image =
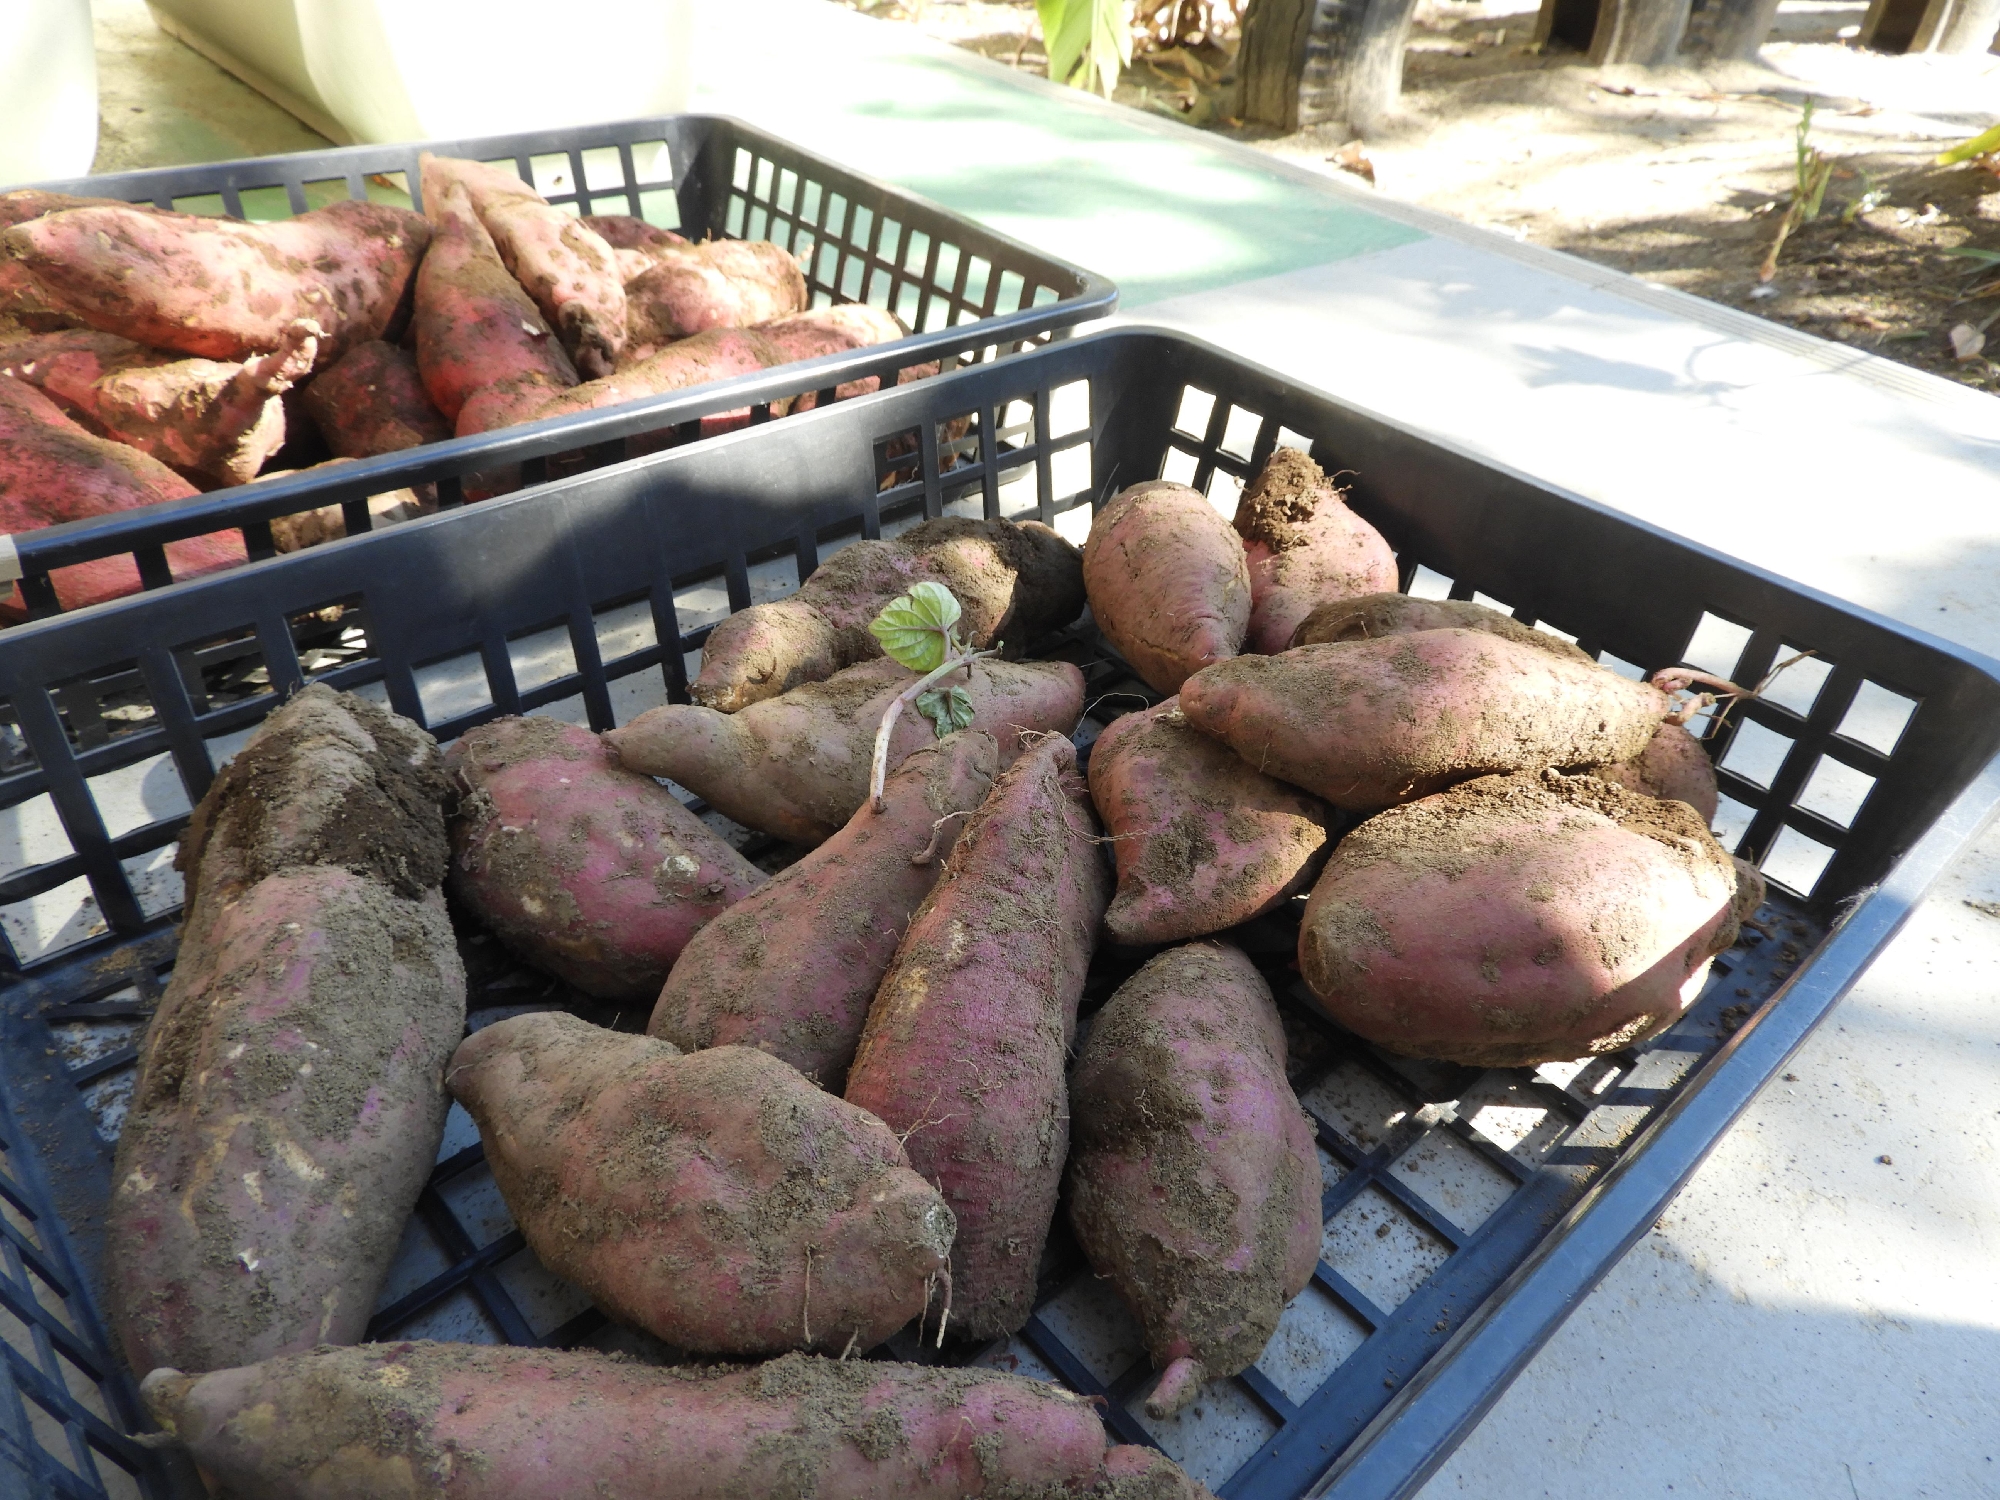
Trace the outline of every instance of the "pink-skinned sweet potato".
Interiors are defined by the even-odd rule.
[[[459,797],[451,821],[451,892],[514,953],[588,994],[612,1000],[652,1000],[691,935],[766,878],[656,781],[619,765],[592,732],[540,716],[500,718],[470,730],[453,745],[445,760]]]
[[[718,329],[679,342],[641,358],[630,358],[614,373],[551,396],[515,420],[536,420],[574,414],[717,381],[757,373],[782,361],[774,347],[752,330]],[[702,418],[704,436],[748,424],[749,407]],[[773,416],[784,415],[784,402],[773,403]]]
[[[428,396],[414,353],[377,339],[357,345],[303,389],[303,404],[334,456],[359,460],[452,438],[454,429]]]
[[[920,582],[937,582],[950,590],[963,609],[959,629],[966,642],[983,649],[1003,640],[1017,653],[1039,637],[1073,622],[1084,605],[1083,575],[1078,551],[1052,529],[1039,523],[942,518],[925,521],[893,540],[860,541],[846,547],[812,573],[791,597],[739,611],[716,625],[704,647],[701,672],[689,691],[697,703],[730,713],[883,654],[869,627],[885,605]]]
[[[629,337],[635,349],[657,348],[714,328],[748,328],[806,310],[809,295],[803,272],[793,255],[771,242],[723,239],[654,250],[655,263],[626,285]]]
[[[361,1337],[411,1210],[433,1164],[447,1106],[440,1074],[464,1027],[465,977],[438,887],[446,856],[436,747],[427,734],[370,703],[314,685],[271,714],[210,787],[191,817],[177,859],[189,892],[175,969],[144,1039],[131,1105],[118,1143],[106,1237],[112,1323],[132,1367],[212,1368]]]
[[[1339,489],[1306,453],[1281,446],[1242,491],[1233,524],[1243,541],[1251,584],[1252,608],[1244,649],[1269,655],[1289,649],[1294,631],[1318,604],[1395,589],[1397,581],[1396,557],[1378,530],[1348,508]]]
[[[623,765],[682,785],[737,822],[797,844],[818,845],[840,831],[867,799],[874,740],[888,703],[915,681],[917,675],[882,657],[729,715],[697,705],[670,705],[654,709],[604,737]],[[1013,662],[986,657],[946,685],[964,686],[974,709],[970,726],[995,738],[1002,768],[1013,763],[1030,731],[1069,733],[1083,710],[1083,677],[1069,662]],[[920,713],[904,712],[893,731],[887,763],[892,770],[913,752],[934,741],[935,729]]]
[[[1068,1171],[1069,1220],[1095,1272],[1107,1278],[1140,1321],[1159,1380],[1146,1405],[1155,1418],[1168,1417],[1194,1400],[1205,1382],[1238,1373],[1259,1360],[1287,1305],[1310,1281],[1320,1253],[1322,1180],[1313,1130],[1287,1079],[1285,1033],[1267,983],[1241,951],[1225,944],[1194,943],[1160,953],[1124,983],[1094,1019],[1071,1082],[1073,1148]]]
[[[0,532],[23,532],[198,494],[199,490],[159,461],[129,446],[87,433],[41,392],[16,378],[0,377]],[[115,556],[58,568],[50,574],[61,607],[69,611],[140,591],[141,581],[136,564],[130,556]],[[175,578],[189,578],[247,560],[240,532],[231,531],[167,544],[164,552]],[[0,620],[17,621],[26,618],[28,606],[17,582],[0,601]]]
[[[645,254],[650,265],[653,252],[687,245],[689,240],[676,232],[655,226],[643,219],[624,215],[592,215],[583,217],[581,221],[616,251],[633,251]]]
[[[507,270],[492,239],[460,184],[450,183],[426,193],[426,209],[434,236],[417,274],[413,320],[416,359],[427,394],[458,435],[464,436],[532,419],[537,408],[578,383],[577,371],[534,302]]]
[[[73,195],[34,188],[22,188],[0,193],[0,230],[63,210],[87,207],[131,207],[140,212],[160,212],[150,205],[127,205],[120,199]]]
[[[503,262],[554,329],[579,373],[587,380],[609,374],[626,339],[626,299],[619,268],[611,247],[585,222],[548,204],[534,188],[505,167],[422,153],[420,167],[426,199],[448,183],[462,184],[474,210],[490,233]]]
[[[281,347],[287,329],[303,319],[315,323],[322,334],[316,357],[324,366],[356,343],[385,336],[396,319],[430,236],[422,217],[403,209],[351,200],[273,223],[251,224],[228,219],[152,212],[127,205],[76,208],[50,213],[0,232],[0,262],[21,268],[41,306],[142,344],[218,360],[243,361]]]
[[[894,314],[859,302],[816,308],[760,325],[756,330],[775,346],[785,364],[887,343],[908,336],[909,331]],[[875,392],[881,387],[880,377],[870,376],[838,384],[834,391],[837,401]],[[936,374],[940,365],[933,361],[898,372],[898,385]],[[819,393],[811,390],[792,400],[789,414],[798,414],[816,408]]]
[[[452,1058],[447,1085],[478,1124],[497,1183],[529,1246],[548,1269],[588,1293],[608,1315],[697,1355],[763,1356],[795,1349],[870,1350],[919,1314],[945,1272],[955,1226],[940,1194],[912,1170],[901,1145],[882,1121],[807,1082],[794,1068],[756,1049],[730,1045],[688,1054],[656,1038],[611,1031],[558,1012],[510,1018],[473,1032]]]
[[[1551,771],[1479,778],[1371,818],[1339,842],[1309,900],[1299,936],[1300,971],[1328,1014],[1343,1026],[1394,1051],[1484,1067],[1517,1067],[1614,1051],[1663,1030],[1699,993],[1713,955],[1734,943],[1741,918],[1762,898],[1753,871],[1745,877],[1686,804],[1647,797],[1615,784]]]
[[[196,1377],[162,1369],[145,1379],[142,1395],[154,1420],[228,1495],[269,1500],[527,1500],[532,1497],[604,1495],[627,1500],[886,1500],[1213,1500],[1155,1449],[1110,1447],[1091,1403],[1055,1386],[996,1371],[792,1355],[755,1367],[653,1366],[583,1351],[403,1342],[324,1351]]]
[[[1719,791],[1714,764],[1700,743],[1684,727],[1663,723],[1640,754],[1627,760],[1579,767],[1582,773],[1615,782],[1651,797],[1681,801],[1695,810],[1705,825],[1712,825],[1719,809]]]
[[[1242,540],[1201,493],[1163,479],[1135,485],[1114,496],[1095,516],[1083,553],[1084,580],[1095,623],[1142,679],[1162,694],[1175,694],[1189,675],[1242,650],[1251,612],[1251,583]]]
[[[950,1323],[969,1338],[997,1337],[1019,1329],[1032,1311],[1038,1266],[1056,1204],[1070,1133],[1064,1062],[1075,1037],[1078,1001],[1109,893],[1110,879],[1099,849],[1096,824],[1069,740],[1050,734],[1007,769],[962,834],[935,888],[915,914],[876,996],[848,1078],[845,1098],[877,1115],[902,1137],[916,1171],[939,1186],[959,1225],[951,1262]]]
[[[1108,832],[1118,872],[1117,891],[1105,915],[1106,932],[1114,941],[1133,944],[1175,942],[1223,930],[1274,909],[1310,883],[1327,840],[1327,809],[1318,799],[1261,773],[1222,743],[1193,729],[1172,698],[1152,709],[1126,714],[1112,723],[1092,745],[1088,777],[1093,803]]]
[[[702,928],[680,955],[654,1008],[648,1031],[688,1051],[737,1044],[757,1047],[783,1060],[832,1093],[840,1092],[874,996],[912,912],[930,892],[967,816],[982,804],[1000,770],[998,746],[991,736],[974,729],[915,750],[885,781],[883,812],[865,802],[839,832]]]
[[[1473,776],[1628,759],[1642,751],[1673,707],[1667,693],[1599,667],[1476,630],[1442,629],[1368,640],[1298,647],[1276,656],[1243,656],[1190,676],[1180,694],[1181,710],[1196,729],[1218,738],[1258,768],[1352,811],[1371,811],[1421,797]]]
[[[1441,629],[1478,630],[1582,664],[1592,659],[1571,643],[1474,601],[1432,600],[1386,591],[1320,603],[1299,624],[1287,644],[1291,647],[1370,639]]]

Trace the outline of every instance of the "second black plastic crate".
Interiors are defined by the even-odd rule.
[[[519,465],[528,482],[625,458],[629,439],[648,451],[699,436],[704,421],[739,412],[748,423],[769,420],[771,404],[810,394],[829,404],[837,387],[942,360],[946,367],[1019,352],[1116,307],[1111,283],[911,193],[856,173],[730,117],[687,115],[465,140],[362,146],[192,166],[153,169],[38,184],[59,191],[260,220],[286,217],[333,202],[362,197],[421,207],[417,166],[421,152],[507,163],[552,202],[588,214],[629,214],[701,238],[769,239],[795,254],[805,272],[812,306],[861,301],[894,312],[913,330],[907,339],[582,414],[555,419],[1,539],[0,586],[17,577],[32,613],[56,612],[47,570],[107,556],[132,554],[148,587],[171,581],[164,543],[240,526],[252,558],[271,556],[270,520],[342,503],[350,533],[368,529],[367,498],[414,485],[435,485],[443,506],[457,503],[465,476]]]
[[[1994,663],[1422,437],[1192,341],[1120,330],[359,539],[0,636],[0,833],[12,841],[1,873],[0,1094],[0,1494],[11,1473],[34,1495],[173,1494],[158,1457],[120,1437],[135,1409],[95,1311],[110,1160],[139,1030],[173,964],[176,882],[164,864],[190,803],[258,720],[307,680],[372,694],[448,738],[500,712],[547,712],[602,728],[681,693],[708,626],[736,608],[787,592],[839,545],[942,513],[1039,518],[1080,539],[1094,506],[1123,485],[1164,475],[1199,486],[1224,508],[1277,443],[1307,444],[1324,467],[1351,473],[1354,505],[1388,535],[1412,591],[1488,599],[1627,671],[1685,662],[1744,682],[1810,650],[1709,739],[1725,797],[1718,831],[1772,880],[1771,895],[1681,1022],[1640,1047],[1540,1070],[1471,1070],[1392,1056],[1318,1020],[1292,972],[1295,916],[1269,917],[1231,932],[1278,990],[1324,1166],[1322,1263],[1261,1361],[1169,1423],[1151,1422],[1139,1402],[1151,1374],[1132,1323],[1057,1228],[1035,1316],[1016,1339],[947,1354],[1061,1381],[1101,1399],[1106,1423],[1123,1440],[1158,1443],[1227,1498],[1410,1496],[1584,1294],[1647,1228],[1743,1107],[1856,979],[2000,799],[2000,684]],[[468,1120],[458,1110],[375,1317],[376,1336],[631,1344],[532,1260],[496,1192]],[[1085,622],[1042,646],[1085,667],[1091,704],[1078,739],[1149,696]],[[473,1025],[522,1009],[579,1002],[476,940],[470,943]],[[1104,949],[1085,990],[1085,1022],[1140,956]],[[643,1016],[586,1009],[594,1020],[633,1027]]]

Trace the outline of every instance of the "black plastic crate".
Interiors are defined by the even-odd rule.
[[[224,753],[287,692],[312,679],[375,694],[447,738],[497,713],[544,710],[603,727],[683,691],[690,658],[716,618],[787,589],[843,541],[942,513],[1036,516],[1080,536],[1095,501],[1162,472],[1200,486],[1223,506],[1277,442],[1307,443],[1325,468],[1352,471],[1355,506],[1387,533],[1415,590],[1492,598],[1617,664],[1692,664],[1749,681],[1801,649],[1815,652],[1708,739],[1721,768],[1726,838],[1772,878],[1772,893],[1688,1015],[1653,1042],[1579,1065],[1482,1072],[1386,1055],[1315,1018],[1291,969],[1296,916],[1269,916],[1232,934],[1275,981],[1326,1168],[1323,1262],[1259,1365],[1164,1425],[1139,1410],[1149,1371],[1130,1322],[1057,1230],[1036,1315],[1017,1339],[940,1355],[891,1340],[903,1357],[969,1359],[1055,1377],[1096,1396],[1121,1439],[1158,1443],[1229,1497],[1412,1495],[1583,1295],[1649,1226],[1729,1124],[1854,981],[2000,800],[2000,666],[1403,429],[1180,336],[1117,330],[355,540],[19,629],[1,637],[0,829],[15,841],[0,887],[10,977],[1,986],[0,1309],[11,1389],[0,1382],[0,1447],[37,1494],[178,1493],[151,1453],[118,1439],[132,1397],[94,1315],[111,1147],[139,1028],[173,962],[172,888],[154,869]],[[458,1111],[376,1316],[375,1334],[634,1345],[534,1263],[505,1213],[463,1113]],[[471,935],[472,1024],[572,998]],[[1093,729],[1148,698],[1086,622],[1042,646],[1085,665]],[[1105,949],[1085,991],[1085,1021],[1141,956]],[[75,940],[41,953],[14,945],[30,932]],[[631,1028],[643,1015],[596,1010],[592,1019]],[[93,1451],[109,1489],[75,1469]]]
[[[814,306],[861,301],[893,311],[914,331],[906,339],[573,416],[555,418],[284,479],[15,535],[11,564],[0,547],[0,585],[19,577],[32,614],[58,612],[46,570],[106,556],[133,554],[149,588],[171,581],[164,543],[240,527],[252,559],[271,556],[270,520],[341,502],[350,535],[368,529],[367,497],[431,483],[445,508],[460,503],[465,475],[520,465],[528,483],[626,459],[629,439],[641,453],[699,437],[702,419],[747,410],[749,423],[769,421],[771,403],[814,393],[824,405],[844,383],[942,360],[946,368],[1012,354],[1114,309],[1118,295],[1111,283],[903,190],[858,174],[730,117],[682,115],[501,136],[343,148],[194,166],[163,168],[37,184],[65,192],[263,221],[362,196],[421,207],[417,162],[422,151],[508,163],[555,205],[648,218],[689,237],[770,239],[799,256]]]

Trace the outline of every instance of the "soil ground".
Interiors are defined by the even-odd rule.
[[[1128,106],[1169,113],[1329,174],[1367,164],[1379,191],[1998,393],[2000,306],[2000,176],[1977,165],[1936,167],[1937,151],[2000,120],[2000,59],[1874,55],[1846,44],[1866,12],[1860,0],[1788,0],[1759,62],[1657,69],[1595,68],[1576,53],[1534,49],[1530,0],[1421,0],[1397,111],[1359,143],[1344,128],[1320,127],[1282,136],[1222,116],[1234,36],[1138,56],[1114,96]],[[1031,0],[835,0],[1039,74],[1047,71]],[[1798,127],[1807,100],[1814,104],[1808,143],[1835,164],[1820,216],[1791,234],[1768,284],[1758,274],[1796,184]]]

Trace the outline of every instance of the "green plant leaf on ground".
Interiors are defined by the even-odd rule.
[[[1050,79],[1086,89],[1095,83],[1107,99],[1112,95],[1122,68],[1131,62],[1132,28],[1127,12],[1127,0],[1037,0],[1036,6],[1048,58]]]
[[[870,626],[870,632],[882,646],[886,655],[913,672],[926,673],[935,670],[952,654],[962,649],[958,642],[955,628],[961,616],[961,607],[948,588],[934,582],[922,582],[886,605]]]
[[[2000,150],[2000,123],[1991,128],[1938,154],[1935,159],[1936,164],[1949,166]]]
[[[937,737],[941,739],[954,732],[969,729],[974,722],[974,708],[968,692],[964,687],[956,685],[948,688],[933,688],[922,693],[915,699],[915,706],[934,726]]]
[[[1972,247],[1954,247],[1943,250],[1945,255],[1977,261],[1983,265],[2000,265],[2000,251],[1990,250]]]

